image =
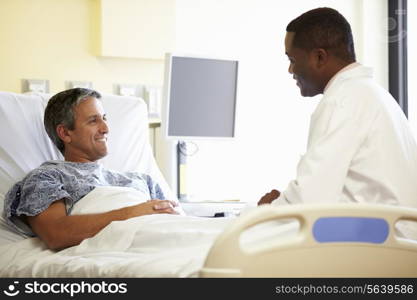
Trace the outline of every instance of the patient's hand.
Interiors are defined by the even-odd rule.
[[[277,190],[274,189],[270,191],[272,192],[267,193],[258,201],[258,205],[269,204],[274,200],[278,198],[280,196],[280,192]]]
[[[161,214],[165,213],[170,214],[179,214],[174,208],[178,205],[176,202],[169,200],[165,200],[153,199],[140,204],[127,207],[124,209],[127,209],[129,214],[128,218],[152,214]]]
[[[158,212],[162,209],[163,210],[169,209],[170,211],[164,211],[163,213],[177,214],[181,215],[185,215],[185,213],[184,211],[178,202],[179,201],[169,200],[148,200],[148,202],[151,201],[157,201],[155,204],[154,208],[157,214],[162,212]],[[171,213],[171,208],[172,208],[172,212]],[[168,208],[167,206],[168,204]]]
[[[178,214],[178,213],[175,208],[176,207],[178,206],[178,203],[174,201],[170,200],[163,200],[156,199],[152,200],[149,200],[147,201],[153,204],[153,209],[155,212],[153,213],[165,213]]]

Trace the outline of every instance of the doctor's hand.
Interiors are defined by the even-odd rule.
[[[277,190],[274,189],[270,192],[265,194],[258,202],[258,206],[261,205],[266,204],[270,204],[273,200],[277,199],[280,195],[280,192]]]

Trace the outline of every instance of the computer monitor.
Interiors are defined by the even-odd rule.
[[[205,57],[199,57],[171,54],[167,54],[165,61],[165,79],[164,84],[165,106],[165,128],[167,137],[183,140],[206,138],[233,138],[235,134],[236,98],[237,93],[238,61]]]

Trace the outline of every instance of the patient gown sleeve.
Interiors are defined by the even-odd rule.
[[[33,232],[26,226],[22,226],[22,222],[16,217],[23,215],[30,216],[34,216],[39,214],[48,208],[53,202],[64,198],[66,199],[70,199],[69,195],[63,188],[63,184],[60,179],[60,175],[57,171],[51,170],[36,170],[31,172],[28,176],[21,181],[15,184],[10,191],[6,194],[5,201],[5,215],[7,223],[15,229],[27,235],[33,235]]]
[[[151,198],[152,199],[168,200],[165,196],[159,184],[154,181],[151,176],[147,175],[145,175],[147,183]]]
[[[292,180],[276,202],[285,203],[330,203],[339,202],[351,162],[365,140],[370,129],[378,114],[378,107],[367,101],[365,97],[361,97],[357,95],[350,95],[343,98],[337,98],[338,102],[327,99],[322,100],[311,118],[308,147],[305,154],[298,163],[296,179]]]
[[[120,173],[112,171],[113,172],[107,172],[106,176],[111,185],[130,187],[148,194],[149,199],[154,199],[167,200],[161,188],[158,183],[154,181],[152,177],[144,173],[134,172],[128,172]]]

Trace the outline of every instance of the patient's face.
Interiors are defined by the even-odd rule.
[[[93,162],[107,155],[107,135],[109,130],[106,121],[106,117],[104,110],[100,101],[93,97],[89,97],[81,102],[74,108],[75,124],[74,130],[67,130],[70,137],[70,142],[65,145],[65,156],[66,160],[81,162]]]

